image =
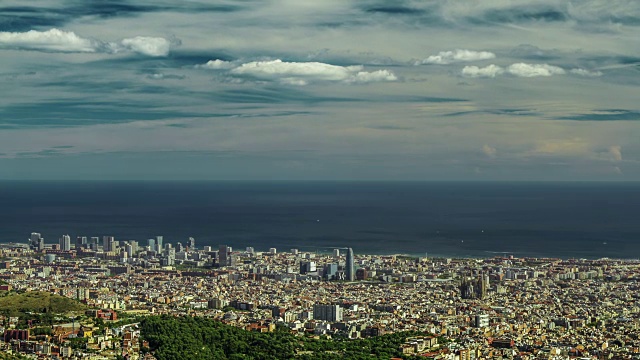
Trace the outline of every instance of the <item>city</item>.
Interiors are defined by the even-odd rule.
[[[296,249],[257,251],[252,247],[239,250],[226,245],[197,247],[196,239],[188,238],[185,244],[164,242],[162,235],[149,239],[145,246],[133,241],[119,241],[111,237],[78,237],[72,244],[70,235],[63,235],[56,244],[47,244],[39,233],[32,233],[27,244],[3,244],[1,252],[0,290],[21,293],[43,292],[79,301],[87,307],[83,315],[71,320],[62,317],[50,325],[50,335],[35,335],[36,324],[22,322],[15,316],[2,315],[3,333],[2,351],[40,358],[153,358],[136,324],[140,319],[150,315],[193,316],[211,318],[248,331],[271,332],[282,326],[297,336],[333,339],[358,339],[411,331],[424,334],[409,338],[397,350],[405,357],[417,355],[429,358],[454,360],[495,358],[544,359],[590,358],[595,359],[640,359],[640,312],[639,301],[640,260],[520,258],[501,256],[485,259],[433,258],[400,255],[370,255],[354,253],[352,248],[337,248],[330,252],[309,252]],[[78,338],[86,339],[78,346]]]

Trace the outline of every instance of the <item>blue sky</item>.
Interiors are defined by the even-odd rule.
[[[499,0],[415,1],[335,0],[313,1],[286,0],[208,1],[127,0],[107,1],[57,0],[22,1],[2,0],[0,10],[0,179],[31,179],[340,180],[640,180],[640,2],[635,0],[515,1]]]

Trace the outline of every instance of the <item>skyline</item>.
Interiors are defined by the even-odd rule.
[[[640,181],[639,110],[636,91],[640,82],[640,47],[637,38],[640,22],[640,3],[632,1],[482,1],[327,1],[312,3],[286,0],[230,2],[222,1],[115,1],[93,4],[72,0],[45,0],[33,5],[11,0],[0,5],[0,78],[4,85],[0,102],[0,179],[93,180],[317,180]]]

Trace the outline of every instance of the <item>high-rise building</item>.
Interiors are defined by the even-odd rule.
[[[318,304],[314,304],[313,309],[313,319],[318,320],[322,320],[332,322],[337,322],[342,321],[343,317],[343,309],[338,305]]]
[[[459,287],[461,297],[464,299],[483,299],[487,294],[488,289],[489,285],[489,276],[482,273],[475,279],[470,279],[465,276],[462,281]]]
[[[275,255],[277,253],[277,249],[275,248],[269,248],[269,253],[273,255]]]
[[[337,277],[338,269],[338,264],[334,263],[329,263],[331,264],[326,264],[324,268],[324,275],[325,279],[329,280],[333,280]]]
[[[218,254],[219,260],[219,266],[221,267],[226,266],[230,266],[231,264],[231,256],[232,249],[230,246],[224,245],[220,245]]]
[[[316,272],[317,271],[317,267],[316,262],[312,261],[304,261],[300,263],[300,274],[304,274]]]
[[[163,249],[163,236],[156,236],[156,249],[153,250],[157,251],[155,252],[162,253]]]
[[[59,240],[60,249],[63,251],[70,251],[71,247],[71,240],[69,235],[63,235]]]
[[[114,250],[110,247],[114,244],[115,241],[113,236],[103,236],[103,251],[105,252],[112,251]]]
[[[32,232],[29,239],[29,243],[31,248],[35,250],[39,249],[39,245],[41,241],[41,240],[45,240],[43,239],[40,233]]]
[[[134,252],[133,251],[133,247],[130,243],[126,243],[124,246],[124,251],[127,253],[128,257],[133,257]]]
[[[195,242],[195,238],[191,237],[189,237],[188,240],[188,246],[191,251],[195,250],[196,246]]]
[[[82,248],[86,247],[87,243],[87,237],[85,236],[77,236],[76,239],[75,245],[75,249],[78,250],[81,248]]]
[[[333,249],[333,257],[337,259],[338,258],[340,257],[340,250],[338,249]]]
[[[148,239],[147,242],[147,246],[148,246],[150,251],[154,251],[155,252],[157,250],[156,245],[155,239]]]
[[[347,251],[346,257],[345,276],[347,281],[355,281],[355,271],[354,260],[354,256],[352,248],[348,248]]]
[[[130,240],[129,243],[131,247],[132,256],[138,253],[139,249],[139,245],[137,241],[135,240]]]

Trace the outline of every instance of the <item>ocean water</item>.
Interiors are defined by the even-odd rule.
[[[434,256],[492,257],[501,254],[520,256],[540,256],[570,258],[640,258],[640,183],[587,183],[383,182],[0,182],[0,242],[25,242],[31,232],[41,232],[48,243],[54,243],[63,234],[90,236],[114,235],[117,240],[137,240],[145,245],[148,238],[163,234],[165,242],[186,242],[187,237],[194,236],[198,246],[227,244],[243,250],[248,245],[262,251],[275,246],[280,252],[296,248],[305,251],[329,252],[333,247],[352,247],[356,253],[386,254],[399,253]]]

